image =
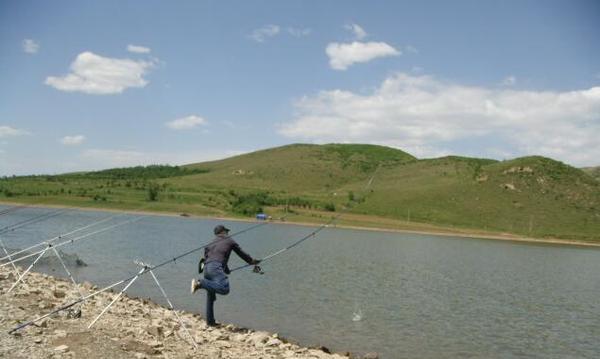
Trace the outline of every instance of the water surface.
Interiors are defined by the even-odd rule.
[[[263,264],[264,276],[246,270],[236,272],[230,277],[232,290],[229,296],[220,296],[216,304],[217,320],[257,329],[273,331],[306,345],[324,345],[337,351],[378,352],[385,358],[596,358],[600,356],[600,251],[595,249],[423,235],[363,231],[328,228],[301,245]],[[127,277],[139,270],[132,260],[139,259],[156,264],[209,241],[217,221],[189,218],[150,216],[139,221],[61,248],[64,252],[76,254],[89,266],[70,269],[78,281],[88,280],[102,286]],[[59,216],[3,235],[3,239],[10,248],[21,248],[72,230],[110,215],[106,212],[70,211]],[[195,274],[199,252],[159,269],[156,274],[177,308],[202,313],[205,293],[189,294],[189,281]],[[256,257],[263,257],[310,233],[315,228],[289,225],[268,224],[235,238],[247,252]],[[166,305],[150,276],[144,276],[130,288],[130,295],[147,297]],[[38,208],[27,208],[0,217],[0,227],[50,211]],[[56,261],[37,269],[64,277],[63,269]],[[235,232],[248,227],[253,223],[225,222]],[[230,267],[243,264],[233,253]],[[136,216],[124,215],[109,222],[116,223]],[[355,322],[358,311],[363,318]]]

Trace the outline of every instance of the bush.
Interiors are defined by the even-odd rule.
[[[151,182],[153,183],[149,183],[147,189],[147,199],[150,201],[158,201],[158,196],[160,189],[160,185],[156,184],[158,183]]]
[[[335,204],[331,203],[328,203],[324,205],[324,208],[326,211],[335,212],[336,210]]]

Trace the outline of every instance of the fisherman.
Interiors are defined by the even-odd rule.
[[[206,321],[209,326],[216,326],[216,322],[214,316],[214,303],[216,300],[216,294],[227,295],[230,290],[227,274],[229,274],[230,270],[227,264],[232,250],[242,259],[251,265],[256,265],[260,263],[260,260],[254,259],[249,255],[243,251],[240,247],[228,234],[230,230],[222,225],[217,225],[214,229],[214,233],[217,237],[213,242],[206,246],[203,261],[204,267],[202,271],[204,272],[204,278],[199,280],[192,278],[191,285],[191,294],[195,293],[199,289],[204,289],[207,291],[206,312]]]

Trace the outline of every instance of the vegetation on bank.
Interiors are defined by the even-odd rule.
[[[365,223],[376,222],[375,216],[385,222],[389,219],[402,228],[431,225],[459,230],[479,230],[514,233],[518,235],[600,241],[600,183],[593,175],[551,159],[535,156],[503,161],[452,156],[434,159],[419,160],[403,151],[381,146],[333,144],[329,145],[308,145],[296,144],[251,153],[222,160],[182,166],[147,166],[51,176],[25,176],[0,179],[0,200],[35,203],[39,202],[70,205],[127,209],[143,208],[148,210],[205,215],[253,216],[257,213],[265,211],[275,217],[286,212],[299,212],[299,220],[317,221],[328,213],[341,211],[353,213]],[[370,187],[365,187],[375,172],[375,177]]]

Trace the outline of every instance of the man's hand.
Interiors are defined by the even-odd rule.
[[[254,258],[250,264],[253,265],[257,265],[262,262],[260,261],[262,260],[255,259]]]

